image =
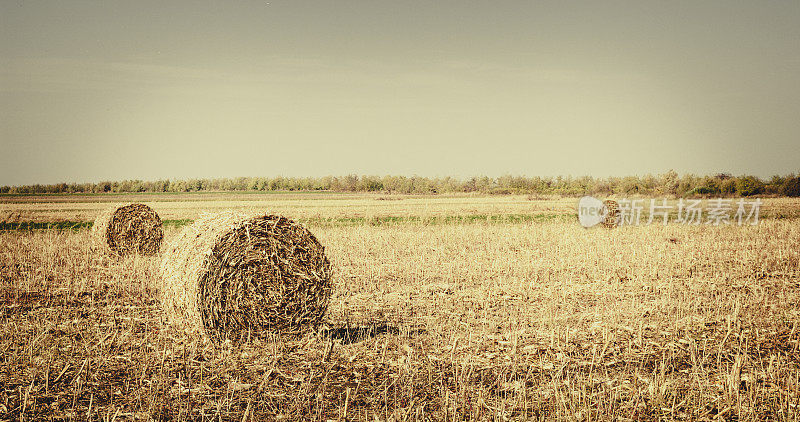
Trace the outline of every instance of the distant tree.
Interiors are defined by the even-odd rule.
[[[341,178],[337,177],[332,177],[330,181],[329,188],[330,190],[335,191],[342,191],[343,189]],[[391,176],[386,176],[389,177]]]
[[[359,179],[357,175],[351,174],[346,176],[345,175],[343,182],[343,189],[346,191],[356,191],[358,187],[359,181]]]
[[[496,182],[487,176],[480,176],[475,179],[475,191],[480,192],[489,192],[492,188],[496,186]]]
[[[800,176],[790,176],[785,179],[781,187],[781,194],[786,196],[793,197],[800,197]]]
[[[0,186],[0,193],[38,194],[53,193],[159,192],[234,191],[262,191],[266,190],[313,191],[322,190],[356,192],[376,192],[431,194],[459,192],[476,192],[490,194],[556,194],[572,196],[592,194],[703,196],[714,195],[736,195],[747,196],[766,193],[776,195],[799,196],[799,177],[793,174],[786,176],[774,176],[766,183],[754,176],[733,177],[728,173],[719,173],[712,176],[700,176],[689,174],[681,176],[671,170],[658,176],[648,175],[643,176],[613,177],[598,179],[589,176],[575,177],[532,177],[505,175],[495,179],[485,176],[478,176],[463,180],[451,177],[438,178],[395,176],[360,176],[353,174],[343,177],[326,176],[321,178],[307,177],[277,177],[272,179],[260,177],[142,181],[138,180],[75,184],[60,183],[47,185]]]
[[[283,178],[279,176],[270,180],[269,185],[269,190],[273,191],[277,191],[283,189]]]
[[[665,173],[658,176],[657,187],[656,185],[655,191],[660,194],[665,195],[676,195],[679,185],[679,175],[675,171],[671,169]]]
[[[155,183],[155,187],[154,191],[157,192],[167,192],[169,189],[170,181],[168,180],[160,180]]]
[[[720,193],[724,195],[732,195],[736,194],[737,189],[736,188],[736,179],[724,179],[719,183]]]
[[[699,195],[716,195],[721,193],[720,184],[720,180],[715,177],[704,177],[698,186],[694,188],[692,192]]]
[[[376,176],[362,176],[360,182],[359,186],[359,190],[371,192],[379,191],[383,190],[384,186],[380,178]]]
[[[615,190],[619,194],[627,194],[625,195],[638,194],[640,191],[640,182],[638,178],[632,176],[628,176],[623,178],[619,183]]]
[[[741,196],[750,196],[759,194],[764,192],[764,185],[761,180],[754,176],[741,176],[736,179],[736,189],[737,193]]]

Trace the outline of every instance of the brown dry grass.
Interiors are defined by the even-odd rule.
[[[157,258],[137,257],[113,260],[95,252],[86,231],[0,233],[0,419],[115,419],[458,420],[647,420],[670,419],[713,420],[799,420],[800,407],[800,220],[767,220],[757,227],[662,226],[626,227],[613,230],[583,230],[577,223],[471,224],[435,226],[403,225],[388,227],[313,227],[334,267],[334,294],[323,329],[299,339],[266,339],[239,346],[215,346],[184,336],[165,324],[164,314],[155,300]]]

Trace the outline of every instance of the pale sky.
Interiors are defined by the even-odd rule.
[[[355,174],[444,176],[501,175],[641,175],[669,170],[706,174],[722,171],[763,176],[800,171],[800,1],[764,1],[390,1],[26,1],[0,0],[0,185],[134,179],[258,176],[313,176]]]

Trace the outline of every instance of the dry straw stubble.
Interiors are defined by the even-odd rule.
[[[113,253],[119,255],[135,254],[148,255],[155,255],[159,252],[163,238],[163,228],[161,219],[153,209],[143,204],[134,203],[126,205],[115,205],[103,211],[94,221],[92,230],[98,240]]]
[[[203,333],[213,340],[237,340],[248,337],[267,337],[276,333],[294,335],[318,324],[326,312],[331,294],[331,268],[322,245],[305,227],[284,217],[273,215],[248,216],[234,213],[206,214],[182,230],[166,247],[161,261],[162,287],[161,297],[166,313],[174,323],[191,333]]]

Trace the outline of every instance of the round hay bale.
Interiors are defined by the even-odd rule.
[[[249,217],[240,214],[224,213],[211,215],[206,214],[178,234],[166,247],[161,262],[161,300],[170,319],[190,333],[203,333],[214,340],[236,340],[249,337],[263,338],[275,333],[294,335],[319,324],[327,310],[331,293],[331,268],[322,245],[305,227],[281,216],[265,215]]]
[[[603,220],[601,223],[604,227],[609,228],[616,228],[619,224],[619,216],[620,214],[618,201],[610,200],[603,201],[606,212]]]
[[[112,252],[120,256],[129,254],[156,255],[159,251],[163,238],[163,232],[162,221],[156,212],[146,205],[134,203],[127,205],[111,207],[100,214],[93,224],[92,229],[97,238]]]

